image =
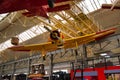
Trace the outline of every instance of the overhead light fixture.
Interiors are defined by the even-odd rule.
[[[29,73],[23,73],[27,75]]]
[[[103,56],[106,56],[108,54],[106,53],[103,53],[99,55]]]
[[[16,75],[18,74],[13,74]]]
[[[108,55],[104,57],[108,58],[111,56]]]

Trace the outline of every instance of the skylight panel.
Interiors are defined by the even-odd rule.
[[[44,28],[37,25],[38,26],[35,26],[24,32],[18,35],[17,36],[21,39],[23,39],[19,42],[22,42],[32,38],[38,35],[44,33],[39,29],[40,27],[45,33],[46,30]],[[38,27],[38,28],[37,28],[37,27]]]
[[[63,20],[60,16],[56,15],[54,17],[59,20]]]
[[[0,47],[0,51],[4,50],[4,44],[2,44],[4,43],[0,44],[1,48]]]
[[[12,46],[11,41],[10,39],[5,42],[6,48]]]
[[[32,32],[31,31],[27,31],[26,33],[25,31],[25,37],[28,37],[28,39],[34,36]]]
[[[91,12],[95,10],[96,10],[96,8],[94,4],[93,0],[87,0],[83,3],[85,3],[84,6],[86,3],[86,6],[89,10]]]
[[[58,13],[65,15],[67,17],[72,17],[65,12],[66,11],[62,11]]]
[[[88,6],[86,4],[84,5],[82,1],[79,5],[78,3],[77,6],[79,6],[83,12],[84,13],[88,13],[89,11],[86,6]]]
[[[43,32],[40,27],[36,29],[38,30],[35,31],[36,34],[40,34],[43,33]]]
[[[19,43],[20,43],[24,41],[23,38],[19,37]]]
[[[26,35],[30,38],[36,36],[36,34],[35,34],[30,30],[26,32]]]
[[[101,4],[106,4],[108,2],[104,0],[100,0],[102,1],[99,1],[101,7]]]
[[[58,20],[60,20],[63,24],[67,23],[65,20],[58,15],[53,16]]]
[[[3,14],[0,14],[0,20],[1,20],[9,14],[7,13]]]
[[[26,40],[30,38],[26,36],[26,32],[24,32],[19,35],[17,36],[20,37],[21,37],[24,42]]]
[[[96,10],[100,9],[102,4],[111,4],[113,2],[110,0],[85,0],[81,1],[81,2],[77,4],[85,14],[87,14]]]
[[[7,48],[8,47],[12,46],[10,39],[5,42],[0,44],[0,51],[1,51]]]
[[[44,28],[42,27],[41,27],[41,30],[44,32],[48,31]],[[49,29],[51,29],[50,27]]]

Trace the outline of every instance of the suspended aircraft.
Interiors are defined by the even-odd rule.
[[[70,5],[69,2],[73,0],[0,0],[0,14],[14,12],[14,11],[27,10],[27,12],[21,13],[24,15],[28,17],[35,16],[41,16],[47,18],[48,18],[47,12],[52,12],[66,10],[70,9]]]
[[[42,56],[45,57],[45,54],[46,56],[47,52],[54,51],[61,48],[58,47],[61,46],[62,45],[64,49],[77,47],[77,46],[88,43],[92,41],[96,41],[108,36],[109,35],[113,34],[114,32],[115,34],[116,28],[111,28],[113,29],[109,29],[105,30],[90,34],[88,34],[84,36],[75,37],[68,39],[61,38],[59,31],[57,31],[55,30],[50,32],[50,35],[51,41],[43,43],[37,44],[23,45],[18,45],[7,48],[13,51],[40,51]],[[60,41],[60,45],[59,44]]]

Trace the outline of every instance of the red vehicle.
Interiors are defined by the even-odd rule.
[[[80,69],[75,70],[76,71],[75,76],[75,78],[73,79],[74,74],[74,70],[70,70],[72,71],[71,72],[70,76],[71,74],[71,80],[77,80],[81,80],[81,77],[82,75],[84,79],[82,80],[108,80],[106,79],[110,80],[108,78],[109,76],[107,75],[118,74],[119,74],[120,77],[120,66],[107,66],[107,67],[93,68],[87,68],[83,69],[83,76],[82,74]],[[115,79],[118,80],[120,79]]]

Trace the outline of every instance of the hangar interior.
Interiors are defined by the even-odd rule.
[[[78,61],[82,61],[84,65],[84,67],[95,67],[95,64],[101,61],[106,61],[111,60],[113,63],[113,65],[119,65],[120,63],[120,54],[119,56],[120,50],[120,17],[120,10],[118,9],[111,10],[109,9],[102,9],[101,6],[103,4],[114,4],[115,1],[117,3],[114,5],[120,5],[120,1],[118,0],[73,0],[75,1],[71,1],[70,6],[71,4],[71,9],[69,10],[65,10],[57,12],[54,12],[48,13],[49,17],[49,20],[39,16],[28,17],[24,16],[21,13],[25,10],[12,12],[10,13],[0,14],[0,66],[0,80],[2,79],[2,76],[8,75],[12,75],[10,80],[14,80],[14,75],[22,74],[26,74],[27,76],[30,72],[32,63],[33,64],[44,63],[45,67],[45,73],[48,75],[52,75],[53,72],[60,71],[64,71],[68,73],[70,73],[71,67],[71,63],[75,63],[78,62],[77,65],[82,66],[82,64]],[[95,41],[90,43],[82,44],[84,45],[79,45],[77,49],[76,48],[77,54],[77,56],[75,50],[76,47],[65,49],[61,49],[53,51],[47,53],[46,58],[44,61],[42,57],[40,51],[34,52],[35,51],[27,52],[18,52],[9,50],[6,48],[13,46],[11,43],[11,38],[14,36],[18,37],[20,45],[35,44],[43,43],[48,41],[49,33],[44,27],[45,26],[46,26],[53,30],[57,29],[61,31],[64,35],[65,39],[68,39],[76,37],[82,36],[111,28],[117,28],[116,33],[99,41]]]

